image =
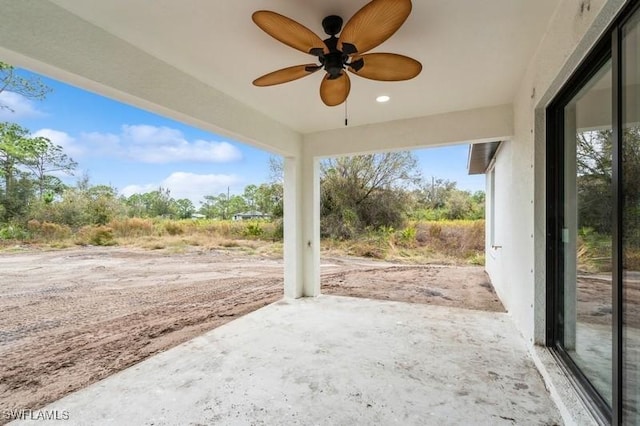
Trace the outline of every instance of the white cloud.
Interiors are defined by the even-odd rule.
[[[197,141],[193,143],[185,142],[181,143],[149,146],[130,146],[126,148],[126,152],[127,156],[134,160],[146,163],[154,163],[158,164],[183,161],[221,163],[236,161],[242,158],[240,151],[232,145],[226,142],[217,142]]]
[[[0,121],[14,121],[20,119],[41,117],[47,115],[38,109],[33,101],[17,93],[8,91],[2,91],[0,95]]]
[[[164,163],[184,161],[222,163],[236,161],[242,158],[241,152],[234,146],[227,142],[196,140],[192,142],[187,141],[179,130],[166,127],[161,127],[146,125],[123,125],[121,137],[128,156],[135,160],[147,163]]]
[[[200,140],[188,141],[179,130],[166,127],[160,127],[148,125],[123,125],[120,134],[94,132],[82,133],[79,138],[82,144],[91,153],[97,155],[106,155],[123,157],[132,160],[146,163],[161,164],[176,162],[224,163],[242,160],[242,152],[229,142]]]
[[[99,155],[117,155],[121,154],[120,140],[119,136],[111,133],[90,132],[80,134],[80,140],[82,141],[82,145],[89,149],[92,154]]]
[[[86,151],[85,147],[78,143],[76,139],[65,132],[44,128],[46,129],[41,129],[32,134],[33,137],[44,137],[48,139],[53,143],[62,147],[65,153],[72,158],[76,159],[85,155]]]
[[[125,140],[134,144],[149,145],[173,145],[186,142],[182,133],[178,130],[165,127],[160,127],[148,125],[122,125],[122,136]]]
[[[169,189],[172,197],[176,199],[186,198],[191,200],[197,207],[203,200],[205,195],[216,195],[226,191],[227,187],[239,184],[240,180],[236,175],[214,174],[197,174],[185,172],[174,172],[161,182],[139,185],[137,184],[125,186],[120,192],[123,195],[128,197],[136,193],[144,193],[157,190],[160,186]]]
[[[138,185],[135,184],[126,186],[120,190],[120,194],[129,197],[134,194],[141,194],[157,190],[160,185],[154,184]]]

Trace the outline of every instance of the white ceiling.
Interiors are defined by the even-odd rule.
[[[337,14],[346,20],[365,4],[366,0],[124,0],[95,1],[77,0],[52,0],[56,4],[188,74],[301,133],[308,133],[343,126],[344,106],[329,108],[320,101],[318,90],[322,76],[321,72],[287,84],[264,88],[254,87],[251,83],[257,76],[288,66],[312,62],[314,58],[283,45],[260,30],[251,20],[251,14],[258,9],[272,10],[292,18],[325,38],[320,22],[326,15]],[[376,82],[353,76],[348,105],[351,126],[510,103],[528,62],[542,37],[559,0],[414,0],[412,13],[401,29],[374,51],[399,53],[413,57],[423,63],[423,72],[416,78],[406,82]],[[374,99],[381,94],[391,95],[391,102],[379,105]]]

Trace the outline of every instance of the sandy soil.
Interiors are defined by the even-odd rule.
[[[499,300],[487,275],[479,266],[403,265],[384,263],[377,265],[362,265],[358,268],[349,268],[343,271],[331,273],[327,271],[322,277],[322,292],[328,294],[421,303],[488,311],[503,312],[504,308]]]
[[[69,393],[134,364],[149,356],[181,343],[282,297],[282,260],[221,251],[196,250],[180,254],[124,248],[88,248],[55,251],[31,251],[0,254],[0,409],[36,409]],[[497,311],[504,310],[481,267],[413,266],[348,258],[323,259],[322,276],[323,293],[384,299]]]

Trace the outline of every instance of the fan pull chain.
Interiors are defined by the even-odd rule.
[[[345,99],[345,127],[348,126],[348,115],[347,102]]]

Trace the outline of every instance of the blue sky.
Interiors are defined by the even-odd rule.
[[[86,171],[91,183],[112,185],[125,195],[155,190],[160,186],[170,189],[173,197],[190,199],[198,206],[204,195],[224,193],[229,186],[232,193],[241,193],[245,185],[267,182],[269,178],[269,153],[218,135],[203,131],[170,119],[40,76],[43,82],[53,90],[44,101],[31,101],[11,92],[0,92],[0,104],[7,105],[15,111],[0,108],[0,121],[11,121],[19,124],[38,136],[44,136],[62,147],[79,165],[75,177],[63,177],[66,183],[71,184]],[[468,176],[466,172],[468,145],[414,151],[423,174],[427,179],[433,176],[458,182],[458,188],[472,191],[484,190],[484,176]],[[22,76],[29,77],[35,75],[25,70],[18,70]]]

